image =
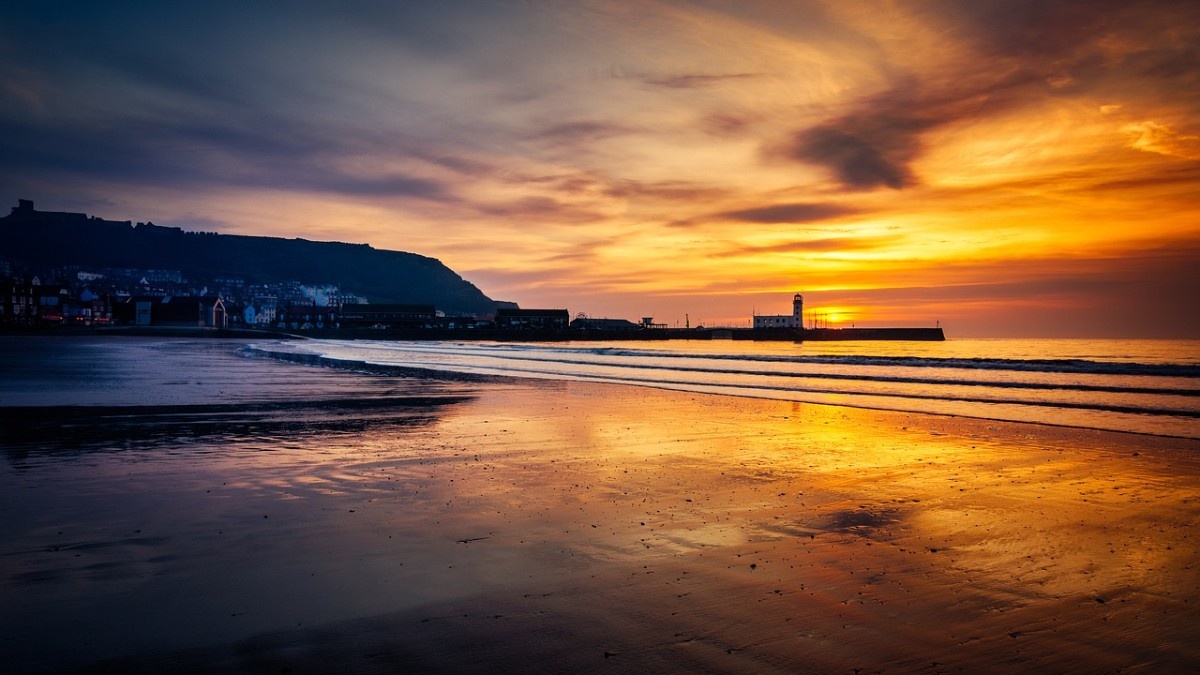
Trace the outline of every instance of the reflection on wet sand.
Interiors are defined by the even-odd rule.
[[[1192,530],[1200,511],[1200,445],[1193,441],[739,399],[579,383],[505,384],[472,384],[469,398],[418,411],[422,424],[385,424],[293,434],[287,426],[186,443],[155,441],[158,453],[102,453],[6,468],[0,500],[7,513],[0,618],[13,629],[0,645],[9,662],[61,670],[99,661],[106,668],[152,673],[162,667],[273,672],[495,672],[700,672],[1187,671],[1200,662],[1200,547]],[[56,648],[68,640],[78,647],[69,655]],[[404,407],[367,414],[387,419]]]
[[[260,402],[247,404],[182,404],[155,406],[19,406],[0,408],[0,442],[12,459],[27,457],[29,452],[65,454],[138,449],[157,449],[163,445],[205,442],[218,445],[229,442],[331,434],[359,434],[399,426],[422,426],[434,422],[438,407],[470,400],[468,394],[448,394],[346,399]]]

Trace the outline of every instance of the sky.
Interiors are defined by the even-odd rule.
[[[753,314],[790,314],[792,293],[804,293],[806,309],[831,326],[944,326],[949,337],[1200,337],[1200,3],[1150,0],[862,0],[494,0],[419,2],[15,2],[0,14],[0,200],[33,199],[39,210],[72,211],[200,231],[362,243],[436,257],[495,299],[609,318],[651,317],[669,325],[749,325]]]

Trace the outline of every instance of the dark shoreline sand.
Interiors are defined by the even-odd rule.
[[[321,408],[267,410],[267,421],[239,421],[236,434],[174,423],[120,448],[108,437],[91,449],[60,442],[7,447],[0,480],[3,527],[0,658],[12,671],[199,672],[1054,672],[1193,672],[1200,661],[1200,441],[574,383],[439,383],[378,377],[347,397],[438,394],[405,406]],[[367,376],[251,359],[255,371],[328,387]]]

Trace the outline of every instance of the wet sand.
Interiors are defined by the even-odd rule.
[[[943,672],[1193,672],[1200,662],[1200,441],[574,383],[432,383],[436,398],[414,398],[410,406],[322,406],[270,409],[253,419],[219,418],[237,433],[179,427],[178,409],[162,427],[149,415],[133,428],[164,428],[123,446],[110,435],[92,446],[60,441],[10,446],[0,478],[3,529],[0,656],[17,672],[89,669],[116,672]],[[255,364],[264,373],[284,368],[338,384],[363,376],[289,364]],[[374,381],[370,389],[419,395],[421,380]],[[79,439],[111,424],[100,417],[74,421]],[[200,421],[219,414],[196,409]]]

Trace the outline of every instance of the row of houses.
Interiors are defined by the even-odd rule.
[[[0,278],[0,326],[21,327],[35,327],[69,325],[95,325],[108,323],[111,319],[110,303],[106,297],[89,293],[73,294],[68,287],[52,284],[43,284],[36,277],[30,282],[20,282],[7,278]]]
[[[223,300],[218,296],[132,296],[120,299],[113,306],[113,318],[116,324],[141,326],[160,325],[191,326],[217,328],[229,327],[229,318]]]
[[[493,328],[507,330],[557,330],[569,327],[569,312],[564,309],[533,309],[499,308],[493,316],[461,317],[448,317],[437,311],[433,305],[375,304],[351,303],[336,308],[313,305],[292,305],[277,309],[277,328],[294,330],[339,328],[354,329],[482,329]]]
[[[131,297],[161,303],[165,298],[194,297],[219,297],[227,309],[229,325],[270,328],[278,326],[278,308],[293,306],[365,304],[367,298],[342,292],[336,285],[308,285],[297,282],[276,282],[250,285],[238,277],[216,277],[199,284],[186,281],[179,270],[142,268],[104,268],[93,270],[65,267],[24,275],[14,274],[14,265],[0,256],[0,326],[96,325],[121,318],[112,316],[114,307],[120,313],[119,304],[129,302]],[[182,319],[176,318],[170,322],[177,323]]]
[[[324,306],[311,302],[296,302],[273,308],[269,320],[263,321],[254,304],[242,308],[230,307],[220,295],[143,294],[139,295],[98,295],[85,291],[74,295],[68,286],[41,283],[36,277],[29,283],[0,278],[0,328],[41,328],[65,326],[191,326],[217,328],[238,327],[257,327],[287,330],[358,329],[433,329],[494,328],[510,330],[556,330],[570,326],[568,311],[564,309],[534,309],[500,308],[491,316],[469,317],[447,317],[432,305],[348,303],[337,306]]]
[[[312,300],[238,305],[217,294],[200,295],[161,293],[126,294],[122,293],[96,294],[85,288],[74,293],[68,285],[42,284],[36,276],[29,282],[19,282],[7,277],[0,277],[0,328],[42,328],[64,326],[190,326],[217,328],[239,327],[283,330],[380,329],[404,330],[423,329],[487,329],[553,331],[567,329],[600,332],[634,331],[667,327],[645,316],[639,324],[623,319],[591,318],[581,314],[572,321],[567,309],[527,309],[501,306],[493,315],[473,316],[446,316],[433,305],[417,304],[371,304],[363,302],[348,302],[336,305],[324,305]]]
[[[88,292],[73,294],[68,287],[54,284],[42,284],[35,278],[32,283],[16,282],[10,279],[0,279],[0,326],[12,328],[37,328],[67,326],[145,325],[189,325],[211,327],[228,327],[229,319],[222,298],[215,296],[127,295],[123,296],[99,295]]]

